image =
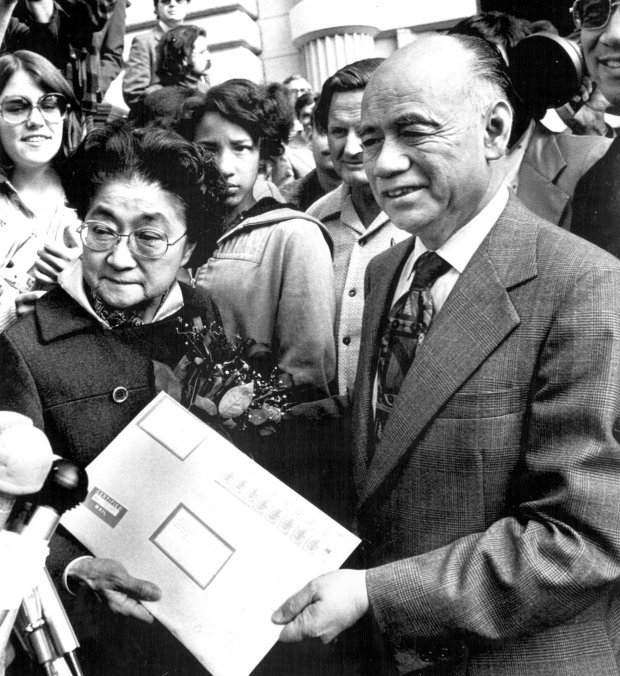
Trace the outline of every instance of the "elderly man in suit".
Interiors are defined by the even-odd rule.
[[[422,37],[391,56],[373,75],[364,94],[361,128],[365,165],[376,199],[394,223],[416,237],[378,255],[368,266],[361,352],[354,394],[354,472],[358,495],[356,527],[364,542],[365,570],[340,570],[318,577],[282,605],[272,619],[283,626],[281,640],[294,641],[310,636],[329,641],[365,616],[381,649],[366,673],[602,676],[620,673],[620,447],[614,436],[620,413],[620,265],[613,257],[529,212],[505,187],[500,162],[509,137],[512,114],[505,91],[509,85],[496,50],[476,37],[435,35]]]

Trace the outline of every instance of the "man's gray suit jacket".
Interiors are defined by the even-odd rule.
[[[362,339],[353,410],[353,460],[358,499],[355,527],[364,540],[371,611],[399,671],[405,673],[437,661],[442,674],[546,676],[618,675],[620,640],[620,447],[613,434],[620,414],[620,262],[594,246],[537,218],[512,197],[503,214],[472,258],[433,323],[405,379],[377,449],[373,447],[373,387],[382,328],[399,273],[412,245],[407,240],[373,259],[368,267]]]

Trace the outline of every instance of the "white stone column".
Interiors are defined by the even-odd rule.
[[[293,43],[302,53],[306,69],[306,75],[315,90],[319,92],[324,80],[340,68],[354,61],[375,56],[374,36],[379,32],[377,12],[377,3],[370,0],[302,0],[291,10],[290,18]]]

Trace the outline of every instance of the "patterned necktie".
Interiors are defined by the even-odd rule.
[[[430,289],[437,279],[451,268],[450,264],[432,251],[427,251],[419,257],[414,266],[411,287],[392,305],[382,339],[379,356],[377,376],[378,387],[375,420],[375,441],[378,443],[403,381],[413,361],[417,347],[421,345],[430,327],[434,310]]]

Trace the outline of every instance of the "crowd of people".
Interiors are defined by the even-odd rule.
[[[129,117],[109,123],[100,113],[104,91],[121,66],[125,0],[11,0],[0,5],[0,410],[24,414],[46,433],[54,452],[85,468],[158,393],[154,363],[173,369],[187,352],[180,326],[218,327],[241,344],[248,371],[289,383],[290,404],[273,414],[274,435],[242,430],[228,433],[240,449],[361,537],[362,544],[341,570],[323,574],[281,604],[270,620],[281,627],[280,642],[254,671],[256,676],[618,675],[620,671],[620,315],[619,142],[609,116],[620,112],[620,8],[610,0],[576,0],[571,11],[585,67],[580,91],[556,110],[544,108],[513,86],[511,74],[520,41],[541,33],[560,40],[553,26],[493,11],[471,17],[442,32],[423,33],[387,58],[367,58],[342,66],[316,92],[300,74],[279,83],[259,84],[240,78],[210,86],[208,35],[185,20],[190,0],[155,0],[156,28],[133,39],[123,86]],[[87,676],[133,673],[152,676],[204,674],[204,668],[141,604],[162,598],[155,580],[138,580],[122,561],[94,557],[61,526],[51,541],[48,565],[81,644],[80,657]],[[14,644],[7,673],[12,676],[38,673],[28,651]]]

